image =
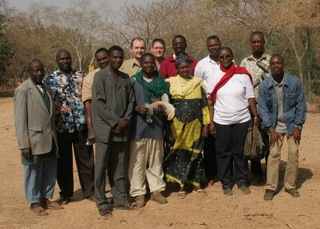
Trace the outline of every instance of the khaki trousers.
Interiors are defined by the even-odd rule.
[[[279,171],[281,155],[281,151],[283,144],[284,139],[284,135],[281,135],[277,143],[272,147],[270,145],[270,153],[268,158],[267,167],[267,174],[266,189],[276,191],[278,186],[279,178]],[[288,157],[287,162],[284,179],[284,185],[285,189],[289,189],[296,188],[296,182],[298,174],[299,164],[298,159],[299,161],[299,144],[295,144],[293,136],[287,137],[288,147]]]
[[[143,138],[141,139],[131,140],[130,145],[130,158],[128,176],[130,184],[130,195],[133,197],[146,194],[146,177],[148,182],[151,193],[158,191],[165,191],[165,183],[163,179],[164,174],[162,166],[163,159],[164,155],[163,144],[163,139],[157,139]]]

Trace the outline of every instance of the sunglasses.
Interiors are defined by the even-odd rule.
[[[227,59],[231,57],[232,56],[228,54],[226,55],[220,55],[219,58],[222,59]]]

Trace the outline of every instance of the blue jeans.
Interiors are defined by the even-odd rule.
[[[232,185],[231,178],[232,169],[233,167],[229,165],[234,161],[235,165],[235,173],[237,180],[237,186],[247,185],[247,180],[248,170],[245,164],[245,160],[243,158],[243,153],[244,145],[248,127],[250,121],[247,122],[229,125],[221,125],[215,122],[216,136],[216,151],[218,171],[218,175],[220,180],[222,184],[223,189],[230,188]]]

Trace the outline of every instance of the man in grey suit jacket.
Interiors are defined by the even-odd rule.
[[[112,216],[111,212],[112,208],[105,195],[105,190],[106,168],[108,172],[115,206],[116,209],[130,210],[135,208],[128,202],[125,193],[125,180],[127,168],[126,159],[128,152],[129,123],[132,115],[134,104],[134,95],[132,85],[129,76],[118,70],[123,62],[124,53],[121,47],[117,46],[112,46],[109,50],[109,65],[95,74],[93,85],[92,99],[93,115],[93,125],[95,133],[96,143],[95,189],[95,194],[96,204],[99,210],[100,215],[108,218]]]
[[[26,199],[31,204],[29,209],[38,215],[47,215],[46,209],[50,208],[57,209],[63,209],[59,204],[49,201],[53,196],[56,178],[58,150],[57,143],[57,138],[55,130],[55,123],[54,108],[49,90],[42,83],[44,76],[44,67],[41,61],[37,59],[33,59],[28,65],[28,71],[31,77],[24,82],[16,89],[14,99],[14,117],[18,144],[21,151],[21,157],[24,168],[24,183]]]

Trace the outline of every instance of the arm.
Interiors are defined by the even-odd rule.
[[[92,118],[92,101],[93,100],[89,99],[84,102],[85,110],[86,119],[87,123],[88,133],[88,140],[93,144],[95,141],[95,135],[93,127]]]
[[[258,125],[260,120],[259,119],[257,110],[255,98],[250,98],[248,99],[249,105],[250,110],[254,117],[254,126],[257,126]]]
[[[210,134],[213,134],[211,135],[216,136],[216,132],[213,120],[214,114],[214,103],[210,100],[208,100],[210,116],[210,123],[209,130]]]
[[[14,116],[16,131],[16,133],[18,144],[22,154],[26,160],[30,161],[32,158],[32,152],[31,147],[28,130],[28,116],[27,101],[28,97],[27,90],[23,90],[22,88],[18,88],[15,92],[14,101]]]

